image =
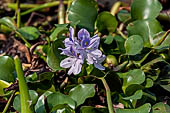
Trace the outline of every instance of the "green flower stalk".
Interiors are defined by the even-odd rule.
[[[21,106],[21,113],[34,113],[31,111],[30,104],[30,99],[27,85],[25,80],[23,71],[21,63],[17,55],[14,59],[16,70],[19,83],[20,100]]]

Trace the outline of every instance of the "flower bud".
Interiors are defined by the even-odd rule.
[[[114,67],[118,65],[118,63],[116,57],[112,55],[108,55],[106,58],[106,62],[105,66],[107,67],[107,65],[110,67],[114,66],[112,67]]]

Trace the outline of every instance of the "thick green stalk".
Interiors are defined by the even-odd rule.
[[[60,4],[60,1],[55,1],[53,2],[47,3],[40,5],[39,6],[28,10],[22,13],[21,12],[21,16],[26,15],[32,12],[37,11],[42,9],[56,6]],[[63,4],[67,4],[68,1],[63,1]]]
[[[16,91],[13,91],[11,96],[8,101],[2,113],[7,113],[7,111],[9,107],[14,96]]]
[[[109,87],[104,77],[100,79],[102,80],[102,81],[106,91],[107,101],[109,112],[110,113],[116,113],[114,110],[111,97],[111,92]]]
[[[28,88],[24,77],[24,74],[21,63],[17,55],[14,59],[16,70],[19,83],[20,100],[21,106],[21,113],[34,113],[31,111],[30,104],[30,100]]]

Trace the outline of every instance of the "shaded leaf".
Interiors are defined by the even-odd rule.
[[[145,104],[135,109],[116,109],[116,113],[149,113],[151,109],[151,105],[148,103]]]
[[[89,106],[82,106],[80,110],[81,112],[79,113],[109,113],[107,108],[96,108]]]
[[[61,52],[62,51],[57,48],[62,48],[64,45],[62,41],[64,39],[60,39],[56,40],[54,43],[53,41],[52,47],[49,48],[47,55],[47,63],[49,67],[55,71],[63,69],[63,68],[60,67],[60,63],[63,57],[60,55]]]
[[[94,25],[97,15],[97,2],[94,0],[74,0],[71,5],[68,11],[68,20],[74,23],[77,23],[75,22],[80,21],[77,25],[81,28],[85,28],[89,30],[87,31],[93,32],[94,30]]]
[[[94,84],[81,84],[75,87],[70,90],[69,95],[72,99],[76,101],[77,105],[78,106],[84,103],[84,102],[87,98],[92,97],[95,95],[95,91]]]
[[[8,56],[0,56],[0,80],[3,80],[9,82],[13,82],[14,80],[14,75],[15,67],[13,59]]]
[[[115,31],[118,24],[117,19],[116,21],[115,15],[114,17],[111,13],[110,15],[110,12],[107,12],[105,11],[101,13],[98,15],[96,22],[97,20],[97,25],[96,25],[98,29],[98,31],[102,33],[102,34],[106,34],[111,33]]]

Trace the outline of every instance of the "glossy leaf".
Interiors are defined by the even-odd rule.
[[[160,102],[156,104],[152,107],[153,113],[170,113],[170,106],[168,104],[164,104],[161,102]]]
[[[140,53],[140,52],[143,48],[143,41],[141,37],[142,36],[137,35],[134,35],[130,36],[125,42],[125,47],[127,56],[128,55],[135,55],[139,53]]]
[[[109,113],[108,109],[106,108],[96,108],[89,106],[82,106],[80,110],[81,112],[82,113]]]
[[[127,30],[129,34],[128,34],[129,36],[134,35],[140,35],[142,38],[144,42],[144,46],[147,47],[151,47],[149,46],[154,45],[154,41],[153,41],[154,39],[153,38],[155,35],[156,34],[162,31],[161,25],[159,23],[156,19],[149,19],[145,20],[138,20],[133,22],[129,24],[128,25]]]
[[[159,1],[157,0],[134,0],[131,6],[131,13],[132,19],[146,19],[151,18],[153,19],[157,17],[162,9],[162,7]]]
[[[76,103],[72,98],[59,92],[54,93],[50,94],[47,98],[48,105],[51,110],[52,108],[58,106],[56,105],[61,105],[66,104],[73,109],[75,109]]]
[[[140,90],[136,91],[132,96],[127,97],[123,97],[123,99],[128,100],[135,99],[133,100],[141,99],[143,94],[142,90]]]
[[[9,82],[13,82],[14,80],[14,75],[15,67],[13,59],[7,56],[0,56],[0,80],[3,80]]]
[[[30,40],[35,40],[39,38],[40,34],[40,33],[36,27],[33,27],[29,26],[27,27],[23,27],[19,29],[18,30],[18,31],[25,39]]]
[[[118,24],[117,19],[116,21],[115,15],[114,17],[111,13],[110,15],[110,12],[105,12],[107,11],[100,13],[97,18],[97,25],[96,25],[98,29],[98,31],[102,33],[103,34],[113,33],[115,31]]]
[[[116,113],[149,113],[151,110],[151,105],[148,103],[145,104],[135,109],[116,109]]]
[[[94,30],[94,26],[97,15],[97,2],[94,0],[74,0],[71,5],[68,11],[68,20],[74,23],[78,22],[79,20],[78,26],[81,28],[85,28],[89,30],[87,31],[93,32]]]
[[[4,17],[0,19],[0,24],[2,24],[6,26],[12,30],[14,30],[15,32],[16,28],[14,21],[9,17]]]
[[[47,63],[49,67],[55,71],[63,69],[60,67],[60,63],[62,59],[62,56],[60,54],[61,52],[62,51],[57,48],[62,48],[64,46],[62,40],[63,39],[59,39],[57,40],[54,42],[53,41],[52,47],[49,48],[47,55]]]
[[[95,91],[94,84],[81,84],[77,86],[70,90],[69,95],[72,99],[76,101],[77,104],[76,105],[78,106],[84,103],[87,98],[92,97],[95,95]]]
[[[44,107],[45,99],[48,95],[52,94],[52,92],[48,91],[47,91],[39,97],[37,102],[35,106],[35,112],[38,113],[46,113],[45,106]]]
[[[129,72],[121,74],[120,72],[119,74],[120,78],[123,78],[123,87],[122,88],[125,93],[125,89],[129,86],[135,84],[140,84],[144,82],[145,80],[145,74],[142,70],[138,69],[133,69],[135,70],[130,70]]]

